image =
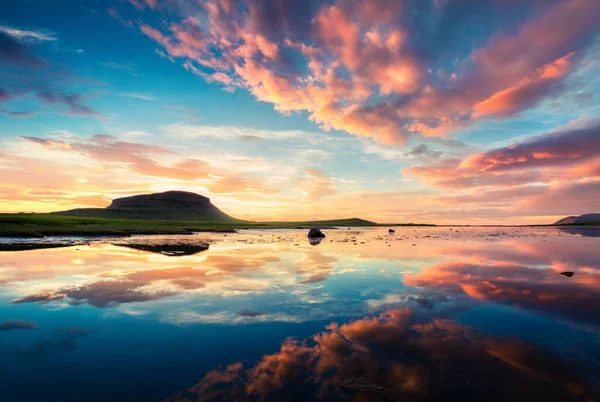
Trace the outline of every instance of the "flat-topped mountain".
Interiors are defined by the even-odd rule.
[[[600,222],[600,213],[590,213],[577,216],[569,216],[562,219],[554,223],[554,225],[573,224],[580,224],[589,223]]]
[[[107,208],[84,208],[58,212],[53,213],[59,215],[127,219],[150,220],[179,220],[202,221],[232,221],[236,219],[226,214],[211,203],[209,198],[194,193],[181,191],[168,191],[162,193],[146,194],[114,199]]]

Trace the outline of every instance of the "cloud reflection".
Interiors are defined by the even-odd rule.
[[[87,304],[101,308],[148,303],[157,320],[179,324],[215,322],[231,324],[269,321],[299,322],[336,316],[351,317],[392,307],[410,306],[423,310],[435,311],[487,302],[500,304],[575,323],[598,324],[600,315],[600,253],[593,238],[566,235],[558,230],[532,232],[525,229],[486,229],[450,230],[445,228],[399,230],[391,237],[377,230],[352,232],[353,242],[345,231],[335,231],[318,249],[308,245],[300,232],[265,232],[260,234],[210,235],[206,240],[212,244],[210,249],[199,254],[174,257],[104,244],[19,253],[19,260],[10,255],[0,255],[0,282],[10,290],[13,304],[29,303],[74,305]],[[559,274],[565,271],[576,272],[571,279]],[[262,315],[239,313],[257,311]]]
[[[410,308],[390,310],[376,317],[359,319],[342,325],[332,324],[326,330],[305,341],[286,340],[278,352],[265,356],[248,369],[241,362],[232,364],[224,369],[211,371],[197,384],[166,399],[166,401],[212,401],[233,400],[237,401],[332,400],[364,401],[371,400],[394,401],[472,400],[501,401],[512,399],[557,401],[590,400],[596,391],[564,363],[547,352],[515,338],[491,337],[449,319],[433,319],[421,322]]]

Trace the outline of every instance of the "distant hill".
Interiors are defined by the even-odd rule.
[[[58,212],[52,214],[67,216],[144,220],[179,220],[219,222],[224,221],[236,221],[236,219],[226,214],[211,203],[209,198],[194,193],[181,191],[167,191],[169,192],[139,195],[115,199],[107,208],[84,208]]]
[[[575,222],[575,220],[579,217],[575,216],[570,216],[563,218],[558,221],[554,223],[554,225],[571,224]]]
[[[600,213],[590,213],[577,216],[569,216],[562,219],[554,223],[554,225],[573,224],[582,224],[589,223],[600,222]]]

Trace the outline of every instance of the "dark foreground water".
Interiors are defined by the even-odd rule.
[[[600,401],[600,229],[506,228],[398,228],[392,236],[385,229],[329,230],[321,244],[311,246],[304,231],[250,231],[234,234],[106,239],[64,248],[0,253],[0,401],[420,401],[545,401]],[[195,246],[210,243],[208,251]],[[566,271],[575,272],[572,277],[559,274]]]

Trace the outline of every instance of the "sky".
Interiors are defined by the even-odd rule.
[[[600,187],[600,3],[596,0],[396,0],[285,1],[281,0],[177,0],[51,1],[17,0],[3,3],[0,18],[0,212],[40,212],[107,206],[116,197],[170,190],[192,191],[209,197],[216,206],[237,218],[263,220],[297,220],[357,217],[382,222],[501,224],[549,223],[565,216],[599,211]]]

